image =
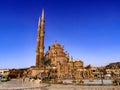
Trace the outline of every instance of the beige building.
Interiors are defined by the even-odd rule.
[[[107,74],[111,74],[114,73],[116,75],[120,75],[120,69],[119,68],[117,69],[106,69]]]
[[[3,75],[8,75],[9,73],[9,69],[0,69],[0,74]]]

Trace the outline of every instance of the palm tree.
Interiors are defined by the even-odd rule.
[[[44,56],[42,59],[42,63],[44,66],[48,66],[51,65],[51,59],[49,59],[49,58]]]
[[[44,73],[46,76],[45,70],[46,72],[46,67],[51,65],[51,59],[49,59],[49,58],[44,56],[41,60],[44,67]]]

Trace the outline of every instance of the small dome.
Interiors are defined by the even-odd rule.
[[[60,47],[61,46],[58,42],[54,42],[56,43],[53,43],[52,47]]]

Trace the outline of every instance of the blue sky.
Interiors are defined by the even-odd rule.
[[[60,44],[64,44],[65,48],[74,59],[81,59],[84,63],[86,65],[90,64],[94,66],[97,66],[106,65],[112,62],[115,62],[120,61],[120,36],[119,38],[120,30],[120,4],[119,0],[1,0],[0,3],[0,68],[16,68],[27,67],[35,65],[35,55],[36,45],[37,29],[38,17],[41,16],[42,8],[44,8],[45,12],[45,52],[48,48],[48,46],[55,42],[57,40]]]

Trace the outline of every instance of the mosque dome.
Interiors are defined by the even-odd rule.
[[[61,47],[61,46],[58,42],[54,42],[56,43],[53,43],[52,47]]]

